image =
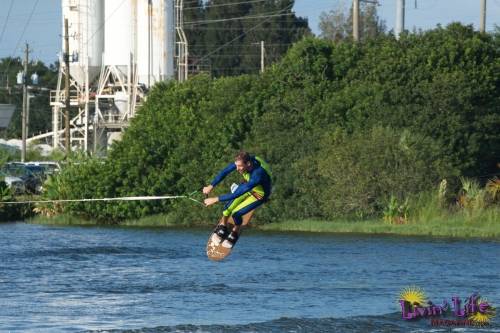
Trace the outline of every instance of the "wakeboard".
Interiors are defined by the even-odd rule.
[[[207,243],[206,251],[209,259],[215,261],[220,261],[227,257],[231,252],[234,247],[228,246],[224,243],[224,239],[222,239],[214,232],[215,228],[211,233]],[[254,213],[254,209],[242,217],[243,220],[242,223],[243,226],[247,225],[251,219]],[[228,220],[229,224],[228,226],[230,230],[233,224],[234,226],[234,221],[231,216]],[[217,225],[219,225],[222,221],[222,217],[221,219]],[[241,228],[240,233],[241,235]]]

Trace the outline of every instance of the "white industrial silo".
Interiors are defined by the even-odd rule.
[[[101,142],[101,138],[109,137],[126,128],[136,109],[145,99],[149,88],[156,83],[174,76],[174,56],[175,34],[174,2],[179,0],[62,0],[62,55],[65,51],[64,21],[68,20],[70,75],[69,99],[72,110],[78,109],[77,116],[70,120],[71,147],[87,150],[91,142]],[[63,118],[66,95],[63,78],[67,72],[62,57],[57,90],[51,93],[51,105],[53,109],[53,141],[54,147],[64,148],[65,139]],[[94,140],[89,136],[93,131]]]
[[[106,110],[97,106],[102,115],[102,119],[110,120],[118,117],[120,122],[126,121],[134,115],[137,102],[145,96],[144,88],[148,88],[155,83],[167,79],[167,44],[166,11],[165,0],[106,0],[104,6],[105,32],[103,64],[97,97],[101,99],[116,100],[117,92],[124,92],[128,97],[128,102],[126,106],[122,103],[113,103],[113,107]],[[119,115],[115,115],[118,110]]]
[[[166,13],[165,0],[137,0],[137,32],[136,36],[137,40],[137,50],[138,82],[148,87],[154,85],[154,83],[165,80],[166,76],[167,53],[166,52]]]
[[[134,50],[134,36],[135,4],[136,0],[104,0],[105,25],[104,29],[105,33],[104,55],[103,60],[105,66],[114,66],[118,69],[125,75],[128,75],[128,67],[132,62]]]
[[[149,88],[155,83],[167,79],[167,64],[172,64],[169,74],[173,77],[173,59],[174,39],[167,37],[169,32],[173,36],[173,28],[169,30],[166,22],[167,18],[172,16],[173,0],[105,0],[104,5],[104,29],[105,33],[103,61],[95,102],[96,112],[94,123],[96,127],[96,137],[107,138],[108,144],[116,133],[127,127],[130,120],[135,114],[137,108],[145,99]],[[171,59],[167,60],[167,42],[173,45],[168,49],[172,51]]]
[[[62,30],[64,33],[64,20],[68,19],[69,50],[70,60],[70,74],[78,84],[84,85],[86,81],[86,75],[88,70],[88,80],[90,84],[97,76],[101,68],[102,53],[104,48],[104,31],[103,26],[104,22],[103,1],[99,0],[62,0]],[[62,34],[62,50],[65,50],[64,34]]]
[[[89,115],[92,110],[90,92],[93,83],[100,72],[102,65],[102,54],[104,47],[104,0],[61,0],[62,10],[62,47],[61,54],[66,53],[66,36],[68,40],[68,57],[70,62],[69,75],[70,79],[69,93],[70,107],[78,113],[70,121],[70,147],[87,150],[89,135]],[[65,102],[66,96],[63,77],[67,75],[64,58],[61,57],[58,81],[56,90],[51,92],[50,102],[53,114],[52,120],[53,128],[51,134],[53,147],[64,149],[65,145],[63,114],[66,109]],[[68,23],[68,35],[65,34],[65,23],[66,19]]]

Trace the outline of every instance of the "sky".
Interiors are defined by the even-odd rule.
[[[29,57],[41,60],[46,63],[53,63],[56,59],[61,47],[62,22],[61,15],[61,0],[0,0],[0,58],[11,56],[22,56],[25,43],[29,43],[33,51]],[[438,24],[445,26],[450,23],[458,21],[467,24],[473,24],[474,28],[478,30],[480,18],[480,0],[406,0],[405,28],[410,31],[415,28],[425,30],[432,29]],[[342,6],[349,9],[351,0],[295,0],[294,10],[297,16],[308,18],[310,27],[315,34],[319,34],[318,24],[320,14]],[[377,9],[379,17],[385,21],[388,29],[394,29],[396,12],[396,0],[380,0]],[[500,25],[500,0],[487,0],[486,31],[492,31],[495,25]]]

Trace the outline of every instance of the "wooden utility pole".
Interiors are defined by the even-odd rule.
[[[353,40],[357,42],[358,40],[359,42],[359,0],[353,0],[353,6],[352,4],[353,10],[352,16],[353,24]]]
[[[65,31],[65,51],[64,56],[66,72],[65,79],[65,144],[66,158],[70,153],[70,121],[70,78],[69,43],[68,23],[68,19],[64,19]]]
[[[265,68],[265,62],[264,60],[265,54],[264,41],[262,41],[260,42],[261,50],[261,73],[263,73]]]
[[[21,123],[22,131],[22,137],[21,158],[21,162],[25,162],[26,156],[26,141],[27,135],[26,130],[27,108],[28,99],[27,92],[27,74],[28,70],[29,52],[29,46],[26,42],[25,54],[23,74],[23,95],[22,118],[22,125]]]
[[[486,20],[486,0],[481,0],[481,7],[480,24],[480,32],[484,33],[485,32]]]

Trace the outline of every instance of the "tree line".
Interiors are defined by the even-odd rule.
[[[272,200],[257,216],[257,222],[309,218],[330,219],[339,217],[356,218],[380,216],[387,203],[394,198],[401,200],[431,190],[446,178],[450,187],[458,186],[458,177],[463,176],[486,180],[491,175],[497,173],[500,153],[500,35],[479,33],[470,26],[452,24],[429,31],[403,34],[398,41],[392,35],[382,34],[361,43],[341,42],[309,37],[293,45],[281,60],[262,74],[215,78],[205,75],[198,75],[183,83],[165,82],[156,85],[119,143],[114,143],[106,160],[89,159],[66,168],[48,188],[47,198],[79,198],[190,193],[204,185],[243,148],[268,160],[275,176]],[[150,202],[126,202],[113,204],[77,203],[56,207],[58,211],[110,222],[159,213],[167,214],[176,223],[212,223],[219,211],[194,205],[191,201]],[[228,192],[227,188],[220,186],[217,193]],[[236,174],[231,180],[239,181]]]

